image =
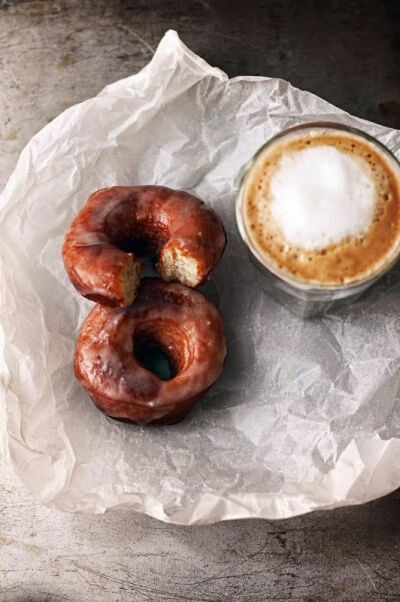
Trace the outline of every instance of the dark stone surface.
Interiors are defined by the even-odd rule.
[[[311,91],[357,115],[394,127],[400,127],[400,3],[395,1],[281,0],[273,2],[212,0],[57,0],[16,2],[0,0],[0,185],[6,180],[24,143],[41,127],[68,106],[95,94],[106,84],[136,71],[146,64],[165,30],[175,28],[190,48],[232,76],[245,74],[278,76]],[[42,507],[7,472],[0,489],[0,585],[3,600],[99,600],[103,601],[154,600],[264,601],[269,600],[325,601],[400,600],[400,559],[399,492],[369,504],[275,522],[252,520],[192,528],[176,527],[130,513],[117,513],[99,517],[64,516]]]

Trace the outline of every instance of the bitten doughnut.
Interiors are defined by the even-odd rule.
[[[223,253],[227,241],[221,220],[213,210],[206,207],[202,201],[188,193],[159,186],[139,186],[135,187],[113,187],[100,190],[91,195],[72,223],[66,236],[62,251],[65,268],[72,283],[82,296],[100,303],[113,306],[127,306],[132,303],[143,271],[143,264],[137,257],[149,255],[159,255],[157,268],[164,281],[176,281],[191,287],[196,287],[205,281]]]
[[[226,355],[226,347],[221,316],[214,305],[200,293],[177,283],[166,283],[161,280],[144,278],[134,304],[127,308],[113,308],[97,304],[82,324],[77,342],[74,365],[76,377],[89,394],[98,408],[111,417],[141,424],[171,424],[180,420],[200,396],[205,393],[221,373]],[[136,356],[142,345],[156,345],[169,357],[174,376],[169,380],[163,380],[143,366]]]

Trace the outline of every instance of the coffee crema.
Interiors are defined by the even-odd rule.
[[[375,144],[356,134],[330,128],[290,133],[265,146],[246,175],[243,185],[242,208],[244,221],[248,237],[265,264],[292,279],[319,286],[347,285],[373,276],[392,260],[400,245],[400,213],[399,166]]]

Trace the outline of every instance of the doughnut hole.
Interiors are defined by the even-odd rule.
[[[158,256],[162,248],[168,239],[169,233],[165,225],[150,221],[137,221],[136,223],[125,226],[125,232],[123,229],[109,237],[117,247],[126,252],[133,252],[137,257],[152,256]]]
[[[145,322],[137,326],[133,335],[133,353],[142,366],[163,380],[169,380],[181,373],[190,362],[192,357],[192,350],[190,342],[185,331],[170,321],[163,320]]]
[[[123,290],[123,306],[130,306],[134,300],[144,268],[144,264],[136,257],[154,256],[158,254],[168,238],[169,234],[167,228],[162,224],[154,222],[150,220],[138,219],[129,209],[128,204],[123,204],[109,214],[107,218],[105,232],[110,241],[121,250],[130,255],[131,259],[123,268],[121,274],[121,278]]]
[[[157,269],[164,281],[177,281],[189,287],[197,287],[201,281],[199,260],[180,249],[173,241],[169,241],[170,233],[166,225],[160,222],[141,217],[132,212],[128,203],[123,203],[118,206],[107,216],[106,225],[106,233],[110,240],[120,249],[126,252],[131,253],[138,257],[149,256],[160,256],[157,265]]]
[[[107,216],[105,223],[105,229],[106,235],[112,243],[125,252],[132,253],[139,257],[151,255],[158,255],[164,245],[168,241],[170,234],[166,225],[159,221],[149,218],[149,216],[142,216],[136,212],[130,203],[119,203]]]

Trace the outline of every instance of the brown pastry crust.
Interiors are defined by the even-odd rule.
[[[226,347],[221,316],[215,306],[199,292],[176,283],[166,283],[160,280],[147,278],[142,281],[135,304],[127,308],[113,308],[97,304],[82,324],[78,338],[75,354],[75,374],[82,386],[87,390],[97,407],[111,417],[140,424],[169,424],[179,421],[200,396],[205,393],[221,373],[226,355]],[[143,366],[135,355],[135,350],[142,342],[156,344],[169,356],[174,375],[171,380],[163,380]]]
[[[113,187],[100,190],[91,195],[70,226],[63,245],[62,254],[66,270],[71,281],[80,294],[89,299],[111,306],[126,306],[132,304],[143,269],[142,263],[137,257],[151,255],[159,255],[157,268],[162,278],[167,281],[177,281],[188,286],[196,287],[204,282],[221,257],[226,244],[226,237],[221,220],[213,210],[206,207],[202,201],[188,193],[159,186],[140,186],[136,187]]]

